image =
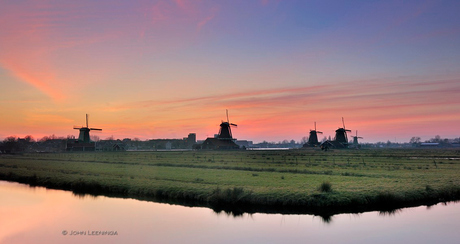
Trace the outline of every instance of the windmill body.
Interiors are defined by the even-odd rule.
[[[359,145],[358,140],[358,138],[361,138],[362,140],[362,137],[357,137],[353,136],[353,145],[355,145],[355,146]]]
[[[85,143],[89,143],[90,141],[90,134],[89,136],[90,129],[85,127],[83,127],[79,128],[80,131],[78,139],[79,141]]]
[[[347,131],[350,131],[343,128],[340,128],[335,131],[336,134],[334,140],[340,143],[344,144],[348,144]]]
[[[235,140],[232,135],[231,128],[232,125],[235,126],[237,125],[233,124],[228,123],[230,122],[222,122],[220,125],[220,129],[217,138],[225,140]]]
[[[353,145],[357,147],[359,146],[358,139],[363,139],[363,137],[358,137],[358,131],[356,131],[356,136],[352,136],[353,138]]]
[[[308,139],[308,144],[311,146],[317,145],[318,143],[317,131],[312,130],[311,132],[310,130],[309,141]]]
[[[344,120],[342,116],[342,118],[343,128],[339,128],[335,131],[336,133],[335,138],[334,140],[339,143],[340,143],[346,147],[348,146],[348,141],[347,132],[351,132],[351,130],[347,130],[345,127]]]
[[[310,130],[309,138],[306,146],[313,147],[318,146],[319,144],[318,138],[317,134],[322,134],[322,132],[316,130],[316,121],[315,124],[314,130]]]
[[[227,120],[226,122],[222,121],[220,125],[220,129],[217,138],[223,140],[237,140],[233,138],[231,130],[231,126],[235,126],[236,127],[238,125],[229,122],[228,115],[228,109],[227,112]]]

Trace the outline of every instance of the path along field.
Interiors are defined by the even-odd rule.
[[[185,151],[151,152],[103,152],[81,153],[43,153],[16,155],[0,155],[0,179],[68,190],[81,194],[106,195],[174,202],[190,205],[208,206],[218,210],[257,212],[295,212],[318,213],[356,212],[368,210],[391,209],[399,207],[429,204],[460,199],[460,151],[456,149],[383,149],[335,150],[324,152],[317,149],[261,151]]]

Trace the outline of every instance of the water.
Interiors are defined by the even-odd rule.
[[[129,199],[98,197],[78,197],[69,192],[58,190],[50,190],[40,187],[31,188],[25,185],[0,181],[0,244],[21,243],[231,243],[410,243],[459,243],[460,237],[460,203],[439,204],[429,207],[424,206],[399,210],[392,214],[382,214],[378,212],[371,212],[359,214],[342,214],[333,216],[328,223],[316,216],[308,215],[256,214],[235,217],[223,213],[218,214],[207,208],[194,208]]]

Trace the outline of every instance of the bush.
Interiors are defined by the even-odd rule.
[[[332,190],[332,186],[330,182],[323,182],[320,186],[318,190],[321,192],[331,192]]]

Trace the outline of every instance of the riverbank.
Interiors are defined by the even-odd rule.
[[[402,207],[432,204],[460,199],[460,162],[458,150],[444,149],[421,150],[411,149],[336,150],[327,152],[311,149],[304,150],[274,151],[231,151],[137,152],[127,152],[109,153],[105,152],[46,154],[0,155],[0,179],[72,191],[76,194],[87,194],[134,198],[182,204],[182,205],[211,207],[216,211],[226,211],[235,214],[250,212],[309,213],[320,215],[330,215],[343,212],[358,212],[374,210],[388,211]]]

